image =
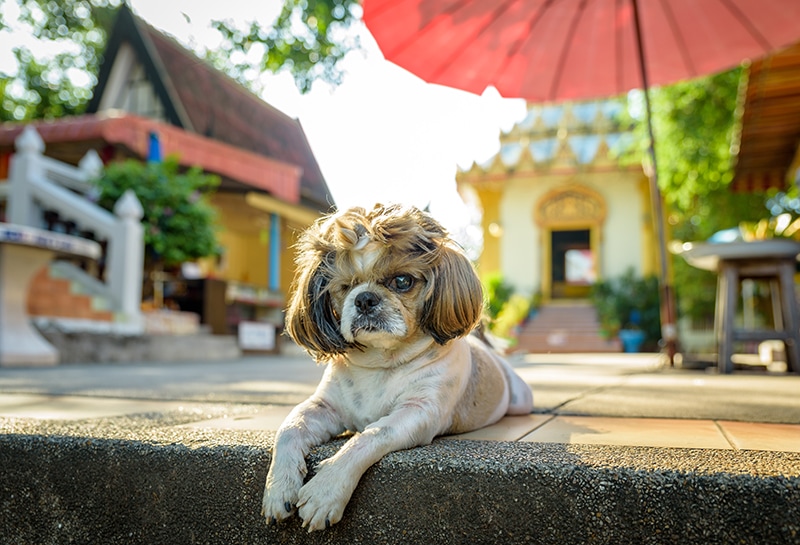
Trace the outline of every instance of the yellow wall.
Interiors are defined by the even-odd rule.
[[[642,203],[642,208],[644,211],[644,216],[642,224],[642,271],[643,275],[654,275],[658,274],[658,253],[657,239],[655,233],[655,225],[653,221],[652,203],[649,186],[649,181],[646,176],[642,175],[639,184],[639,193]]]
[[[224,248],[224,257],[220,260],[205,260],[202,265],[203,271],[207,275],[226,280],[250,284],[267,289],[269,282],[269,254],[270,214],[256,209],[246,203],[244,195],[225,193],[217,193],[212,201],[218,212],[218,221],[221,227],[218,233],[219,244]],[[281,218],[281,238],[280,292],[286,295],[294,275],[294,252],[293,248],[297,233],[304,227]]]
[[[500,248],[502,236],[502,220],[500,216],[500,204],[502,192],[495,188],[480,187],[478,191],[478,195],[482,206],[483,249],[477,267],[482,278],[491,274],[501,272]]]
[[[300,234],[307,226],[301,225],[294,223],[282,221],[282,241],[281,274],[281,284],[283,293],[287,293],[295,275],[294,259],[295,255],[294,247]]]
[[[251,284],[261,287],[268,287],[268,247],[262,242],[258,233],[254,234],[233,231],[228,229],[223,229],[219,235],[219,241],[224,250],[224,255],[221,267],[216,270],[217,276],[228,280]]]

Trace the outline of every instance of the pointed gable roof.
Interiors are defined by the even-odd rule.
[[[223,73],[217,70],[169,37],[139,19],[123,3],[109,38],[94,95],[87,108],[88,113],[98,112],[116,57],[124,43],[130,44],[164,108],[164,116],[169,123],[198,134],[258,154],[294,165],[301,168],[300,196],[302,203],[326,212],[333,203],[329,190],[300,123],[262,100]]]

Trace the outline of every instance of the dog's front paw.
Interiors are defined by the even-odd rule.
[[[303,527],[307,527],[309,532],[327,528],[341,520],[345,508],[354,490],[355,484],[352,480],[341,474],[337,474],[336,469],[326,465],[324,461],[319,467],[316,475],[301,488],[298,497],[297,504],[299,515],[303,521]]]
[[[266,483],[262,503],[262,516],[264,516],[268,525],[273,525],[293,515],[295,511],[295,506],[298,500],[298,493],[301,488],[303,477],[299,472],[294,478],[286,476],[279,478],[271,473],[269,473]]]

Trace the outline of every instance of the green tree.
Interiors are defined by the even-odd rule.
[[[83,113],[96,83],[100,60],[117,10],[123,0],[75,0],[70,2],[50,0],[0,0],[0,30],[17,29],[36,37],[43,46],[38,50],[58,52],[36,55],[30,48],[20,45],[13,47],[12,52],[16,59],[16,69],[6,73],[0,72],[0,121],[20,121],[34,119],[50,119]],[[254,22],[246,29],[236,28],[231,21],[215,21],[214,25],[225,38],[219,50],[200,51],[212,64],[252,89],[257,78],[252,77],[253,72],[289,70],[294,75],[298,88],[307,92],[316,78],[338,84],[342,74],[337,65],[347,51],[359,45],[345,30],[360,14],[360,5],[357,0],[285,0],[282,11],[272,25]],[[237,62],[232,60],[236,51],[249,52],[254,48],[260,48],[260,60],[253,66],[244,58]],[[12,13],[11,17],[3,18],[3,13]]]
[[[717,231],[737,227],[741,221],[752,221],[769,215],[765,205],[765,197],[733,192],[730,186],[735,171],[731,150],[734,146],[738,120],[736,115],[742,82],[742,69],[738,68],[718,74],[651,90],[659,183],[663,194],[671,237],[680,241],[704,241]],[[682,258],[673,258],[676,291],[680,312],[698,320],[709,319],[714,315],[716,275],[689,266]],[[647,142],[643,123],[639,123],[640,151]]]
[[[218,67],[247,85],[251,84],[250,78],[246,77],[248,70],[254,68],[247,60],[232,62],[233,51],[248,53],[254,48],[258,48],[260,60],[255,67],[258,72],[266,70],[274,73],[284,69],[290,70],[299,89],[304,92],[309,91],[314,80],[319,79],[336,84],[340,82],[342,73],[338,64],[347,52],[359,46],[358,40],[346,31],[355,19],[361,16],[360,0],[285,0],[281,12],[271,26],[252,21],[247,29],[238,28],[229,21],[220,20],[214,21],[213,26],[221,32],[226,41],[220,51],[210,52],[206,55]]]
[[[220,181],[217,176],[206,174],[196,167],[181,173],[176,156],[170,156],[160,163],[145,163],[135,160],[128,160],[108,165],[102,177],[95,181],[99,192],[98,205],[110,210],[127,189],[132,189],[140,201],[144,210],[143,222],[146,248],[146,269],[152,270],[179,265],[184,262],[213,255],[218,251],[216,236],[216,213],[209,200]]]
[[[82,113],[91,95],[91,89],[96,82],[96,75],[114,13],[122,0],[77,0],[70,2],[47,0],[16,0],[18,15],[15,21],[0,20],[0,29],[15,28],[29,33],[40,41],[42,50],[58,52],[52,55],[36,55],[27,47],[19,45],[12,48],[17,67],[13,73],[0,73],[0,121],[18,121],[30,119],[49,119]],[[5,8],[4,4],[15,0],[0,0],[0,9]]]

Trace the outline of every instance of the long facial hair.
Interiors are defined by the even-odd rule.
[[[286,332],[318,361],[325,361],[351,350],[364,350],[363,346],[345,339],[340,330],[341,313],[337,310],[332,291],[359,281],[378,280],[391,272],[409,274],[424,282],[416,314],[420,328],[441,344],[469,333],[480,319],[483,303],[481,286],[473,267],[467,258],[449,238],[445,229],[428,214],[415,208],[378,205],[371,210],[356,208],[320,219],[302,235],[297,245],[296,263],[298,274],[292,286],[286,318]],[[364,259],[358,255],[368,246],[380,255],[370,261],[368,270],[364,270]]]

